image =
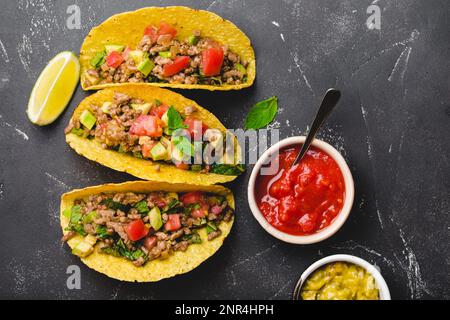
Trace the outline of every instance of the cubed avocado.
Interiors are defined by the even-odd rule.
[[[90,61],[90,63],[92,67],[97,68],[101,66],[105,61],[105,57],[106,55],[105,51],[101,51],[103,52],[98,52]]]
[[[171,155],[172,159],[176,161],[181,162],[184,160],[184,155],[182,151],[176,147],[172,147],[174,148],[171,148]]]
[[[137,68],[145,77],[148,76],[155,66],[154,62],[152,61],[148,58],[144,58],[138,65]]]
[[[169,125],[168,124],[168,111],[167,111],[162,115],[161,119],[163,123],[164,121],[165,126]]]
[[[140,110],[142,112],[140,113],[144,115],[148,114],[148,113],[151,108],[151,104],[149,103],[137,104],[133,103],[132,102],[131,107],[136,110]]]
[[[150,152],[152,159],[156,161],[161,160],[165,160],[167,156],[167,150],[163,145],[161,142],[158,142],[151,150]]]
[[[81,124],[90,130],[92,129],[96,122],[96,118],[95,117],[90,111],[86,110],[84,110],[80,116],[80,120]]]
[[[114,51],[118,52],[122,52],[125,48],[125,46],[123,45],[116,45],[112,44],[110,45],[106,45],[105,48],[106,53],[108,54]]]
[[[159,56],[166,58],[171,58],[172,56],[171,52],[169,51],[160,51],[159,54]]]
[[[190,37],[189,35],[188,42],[191,45],[196,45],[198,42],[200,38],[198,36],[192,35]]]
[[[237,63],[235,66],[236,70],[240,72],[245,75],[247,72],[246,68],[241,64]]]
[[[167,160],[169,161],[171,160],[172,146],[171,141],[167,138],[163,136],[164,137],[161,137],[160,141],[166,149],[167,150],[167,154],[165,159],[163,160]]]
[[[138,50],[131,50],[133,51],[129,51],[128,56],[132,58],[136,65],[140,64],[141,62],[145,57],[144,51]]]
[[[152,227],[155,231],[159,230],[162,226],[163,224],[161,214],[159,208],[156,206],[150,210],[148,214],[149,216],[150,223]]]
[[[109,112],[110,114],[109,109],[112,103],[110,102],[104,102],[102,105],[101,109],[103,113],[109,114]]]
[[[94,85],[98,83],[101,80],[99,79],[101,78],[97,77],[91,75],[87,72],[85,73],[84,74],[85,79],[89,81],[90,83],[90,84]]]
[[[93,246],[90,244],[84,241],[80,241],[72,250],[72,254],[76,255],[80,257],[85,257],[91,254],[94,250]]]
[[[85,242],[91,245],[92,246],[96,245],[97,239],[94,235],[88,234],[89,235],[85,236],[84,241]]]

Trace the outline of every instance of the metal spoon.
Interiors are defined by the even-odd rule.
[[[300,162],[303,157],[306,153],[317,132],[323,123],[329,115],[338,102],[340,98],[341,94],[339,90],[333,88],[329,88],[326,92],[321,104],[316,115],[302,147],[300,151],[292,165],[293,166]]]

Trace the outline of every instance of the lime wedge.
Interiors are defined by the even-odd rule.
[[[71,52],[65,51],[56,55],[48,64],[41,73],[34,86],[29,99],[27,113],[31,122],[38,125],[46,125],[54,122],[64,110],[71,98],[79,81],[80,65],[77,57]]]

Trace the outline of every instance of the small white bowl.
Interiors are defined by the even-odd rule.
[[[308,277],[315,271],[321,267],[327,264],[334,262],[345,262],[352,263],[361,267],[371,274],[374,278],[379,291],[379,300],[391,300],[390,292],[388,287],[384,279],[378,269],[374,266],[368,262],[358,257],[352,255],[342,254],[338,254],[336,255],[332,255],[321,259],[312,264],[310,267],[305,270],[298,281],[294,290],[293,299],[298,301],[300,298],[301,289]]]
[[[248,185],[248,202],[251,210],[255,218],[264,229],[273,236],[285,242],[297,244],[310,244],[319,242],[328,238],[338,231],[344,223],[349,215],[354,201],[354,184],[351,172],[344,159],[338,151],[326,142],[316,139],[313,140],[311,145],[323,151],[333,158],[337,164],[343,176],[345,187],[345,197],[342,209],[330,225],[319,231],[310,235],[292,235],[279,230],[270,224],[265,218],[260,211],[256,201],[254,192],[256,179],[260,172],[262,165],[269,163],[270,157],[276,151],[288,146],[300,145],[304,143],[306,138],[305,136],[297,136],[284,139],[275,144],[265,151],[253,168]]]

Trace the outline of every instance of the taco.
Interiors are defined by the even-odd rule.
[[[68,144],[78,153],[89,159],[118,171],[124,171],[142,179],[157,181],[168,181],[176,183],[211,184],[228,182],[244,171],[243,165],[235,164],[238,153],[237,143],[229,144],[236,148],[236,152],[223,152],[222,161],[210,161],[208,165],[207,158],[202,158],[208,147],[215,146],[217,150],[226,150],[227,138],[226,129],[215,116],[194,102],[178,94],[165,89],[154,87],[147,87],[143,84],[130,84],[117,88],[110,88],[99,91],[84,99],[76,109],[65,131]],[[206,136],[209,142],[205,142]]]
[[[192,89],[223,90],[239,89],[251,86],[254,82],[256,71],[254,52],[248,37],[231,22],[211,12],[179,6],[170,7],[150,7],[114,15],[90,31],[83,43],[80,52],[81,74],[81,85],[84,90],[98,89],[130,83],[145,83],[151,86]]]
[[[62,240],[70,246],[73,254],[77,255],[89,267],[110,277],[124,281],[152,282],[187,272],[195,268],[218,250],[231,230],[234,218],[234,199],[231,191],[221,186],[200,186],[185,184],[172,184],[163,182],[136,181],[117,184],[100,185],[72,191],[62,195],[60,219],[64,234]]]

